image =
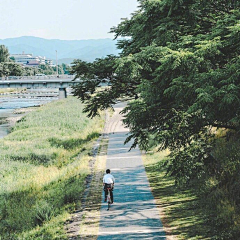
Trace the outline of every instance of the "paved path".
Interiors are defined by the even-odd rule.
[[[106,203],[102,203],[101,210],[101,215],[98,240],[107,239],[115,240],[116,239],[122,240],[123,239],[166,239],[165,235],[155,203],[153,196],[149,187],[149,183],[144,168],[139,149],[134,149],[129,152],[129,150],[131,143],[124,145],[124,141],[129,130],[123,127],[119,113],[123,106],[121,103],[115,106],[116,111],[113,117],[110,119],[108,128],[109,132],[109,142],[107,156],[107,168],[110,168],[116,180],[114,192],[114,203],[108,212]]]

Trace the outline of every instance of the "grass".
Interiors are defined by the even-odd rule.
[[[166,175],[166,170],[161,164],[164,160],[164,159],[168,154],[167,150],[164,152],[159,152],[149,153],[143,156],[144,162],[147,174],[153,194],[157,202],[159,209],[161,218],[167,235],[167,239],[195,240],[199,239],[203,240],[214,239],[211,234],[211,230],[207,223],[207,217],[204,213],[203,208],[199,199],[195,193],[193,189],[182,189],[175,186],[174,179],[171,177]]]
[[[93,143],[101,132],[104,122],[103,117],[92,120],[87,118],[82,112],[83,107],[76,98],[70,98],[53,102],[43,106],[25,116],[21,121],[17,123],[10,134],[0,141],[0,239],[68,239],[64,230],[64,223],[69,217],[70,212],[77,208],[85,186],[85,178],[89,173],[89,163]]]
[[[99,151],[94,167],[94,171],[93,178],[87,198],[87,201],[86,206],[83,213],[83,218],[80,227],[80,231],[79,233],[80,239],[85,240],[89,239],[94,240],[98,239],[99,226],[100,216],[100,212],[102,196],[102,188],[103,190],[102,181],[102,176],[104,175],[104,171],[106,166],[106,156],[107,152],[108,140],[106,139],[102,139],[100,146]]]

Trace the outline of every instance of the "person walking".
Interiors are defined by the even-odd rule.
[[[103,183],[105,195],[105,199],[104,200],[106,203],[108,191],[108,188],[110,188],[110,193],[112,204],[113,202],[113,192],[112,192],[114,187],[115,179],[111,173],[110,169],[108,169],[107,168],[106,173],[103,178]]]

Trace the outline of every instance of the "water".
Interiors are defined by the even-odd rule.
[[[9,134],[11,125],[5,120],[9,117],[13,117],[17,115],[14,114],[15,109],[32,107],[35,106],[39,106],[43,104],[45,104],[59,98],[57,96],[49,97],[30,97],[23,94],[22,95],[14,96],[9,96],[1,98],[0,99],[0,138],[2,138],[8,134]]]

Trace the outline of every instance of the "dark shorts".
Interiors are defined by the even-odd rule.
[[[105,182],[104,187],[105,192],[108,188],[112,188],[111,189],[113,188],[113,184],[106,184]]]
[[[112,193],[113,189],[113,184],[104,184],[105,199],[106,200],[107,199],[108,189],[109,187],[110,189],[110,194],[112,202],[113,204],[113,191]]]

